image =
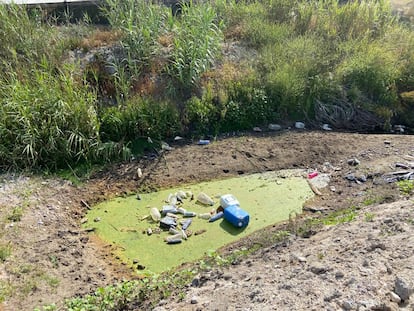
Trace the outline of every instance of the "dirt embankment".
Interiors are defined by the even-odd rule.
[[[115,166],[99,173],[80,187],[61,180],[4,175],[0,185],[1,249],[10,253],[0,264],[0,299],[5,299],[4,310],[30,310],[34,307],[54,302],[60,305],[64,298],[91,292],[98,286],[107,285],[123,278],[132,278],[136,275],[112,256],[110,246],[100,244],[80,229],[81,220],[89,205],[113,196],[182,184],[272,170],[291,168],[322,169],[335,166],[336,170],[328,169],[335,192],[328,187],[322,190],[323,196],[307,203],[308,210],[331,210],[364,202],[383,202],[398,199],[397,188],[382,182],[381,174],[393,170],[394,163],[405,161],[414,155],[412,136],[371,135],[318,132],[286,132],[282,133],[259,133],[221,139],[206,146],[198,146],[190,142],[173,145],[174,150],[128,163]],[[365,221],[362,212],[360,221],[335,228],[326,229],[310,239],[293,239],[285,246],[261,250],[259,254],[225,272],[207,277],[205,285],[189,289],[188,297],[196,296],[194,305],[188,305],[188,299],[173,308],[218,309],[273,309],[272,305],[279,306],[278,310],[327,309],[335,310],[348,304],[362,308],[362,296],[355,296],[358,290],[369,293],[366,297],[377,303],[388,303],[385,298],[396,277],[414,280],[407,263],[414,263],[411,245],[412,226],[407,219],[412,217],[409,200],[394,206],[372,207],[373,221]],[[359,183],[343,179],[349,173],[366,176],[368,181]],[[221,298],[210,293],[217,282],[227,293]],[[347,159],[357,157],[361,163],[356,167],[347,165]],[[137,178],[138,167],[143,171],[143,178]],[[382,272],[386,262],[392,272]],[[391,226],[391,233],[383,234],[383,230]],[[381,246],[368,249],[374,242]],[[160,307],[169,310],[170,305]],[[386,208],[391,214],[383,213]],[[341,294],[333,293],[334,288]],[[321,269],[314,267],[318,263]]]

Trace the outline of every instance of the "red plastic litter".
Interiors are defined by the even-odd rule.
[[[311,179],[317,176],[318,176],[318,172],[313,172],[308,174],[308,178]]]

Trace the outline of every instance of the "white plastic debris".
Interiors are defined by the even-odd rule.
[[[305,124],[302,122],[295,122],[295,128],[298,129],[304,129],[305,128]]]
[[[322,129],[327,131],[331,131],[333,129],[327,124],[323,124],[322,127]]]

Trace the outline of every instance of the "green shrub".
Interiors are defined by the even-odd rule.
[[[14,73],[10,73],[7,77],[0,81],[0,134],[2,138],[0,142],[0,166],[10,166],[30,168],[40,166],[54,168],[81,160],[87,160],[93,158],[93,153],[99,142],[99,124],[95,109],[96,95],[77,82],[74,76],[73,68],[67,68],[57,73],[44,61],[43,68],[25,73],[20,78]]]
[[[180,123],[178,111],[176,107],[170,103],[166,102],[156,102],[152,100],[137,97],[131,99],[125,104],[114,107],[104,108],[102,113],[100,131],[102,141],[107,142],[130,142],[140,137],[151,137],[156,139],[160,139],[164,137],[170,137],[180,131]]]
[[[200,80],[202,73],[206,72],[213,64],[221,51],[222,35],[221,26],[217,24],[217,15],[212,6],[207,4],[202,4],[187,6],[183,7],[181,18],[175,20],[175,26],[173,29],[173,41],[172,50],[170,56],[170,62],[167,68],[168,73],[177,84],[179,90],[187,91],[192,89]]]
[[[341,84],[345,86],[348,91],[348,97],[351,101],[363,107],[367,110],[373,111],[382,116],[389,122],[391,117],[396,111],[398,98],[397,93],[396,82],[400,75],[398,60],[392,52],[383,49],[379,42],[361,45],[360,49],[357,50],[348,57],[344,59],[337,69],[336,73],[341,82]]]

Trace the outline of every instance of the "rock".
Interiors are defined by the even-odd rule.
[[[324,297],[324,301],[329,302],[333,300],[334,299],[341,297],[341,294],[336,288],[332,293]]]
[[[408,300],[413,291],[413,287],[412,289],[410,286],[404,279],[397,277],[395,281],[395,285],[394,292],[400,297],[402,301],[404,301]]]
[[[347,160],[348,165],[355,166],[359,165],[360,163],[360,161],[356,158],[352,158]]]
[[[262,129],[259,127],[254,127],[253,130],[255,132],[262,132]]]
[[[299,262],[304,263],[308,260],[306,258],[302,256],[298,256],[297,259]]]
[[[351,301],[347,300],[343,302],[342,305],[341,305],[344,310],[350,310],[354,309],[354,303]]]
[[[385,140],[384,143],[386,145],[390,145],[391,143],[391,141],[387,140]]]
[[[132,263],[133,261],[133,264],[138,264],[139,260],[137,259],[133,259]]]
[[[100,217],[96,217],[95,219],[94,217],[94,222],[100,222],[101,220],[101,218]]]
[[[141,264],[138,264],[137,267],[138,270],[144,270],[145,268],[145,266]]]
[[[394,292],[390,292],[389,295],[390,295],[390,299],[391,301],[397,303],[398,305],[401,301],[401,298],[395,293]]]
[[[328,271],[327,267],[319,263],[315,263],[310,267],[310,271],[314,273],[315,274],[323,274],[327,272]]]
[[[151,310],[154,311],[167,311],[164,307],[160,306],[156,307],[153,309]]]
[[[367,249],[369,252],[374,251],[377,249],[386,250],[386,245],[384,243],[380,242],[373,242],[375,243],[371,243]]]
[[[198,278],[194,278],[191,283],[191,286],[194,287],[199,287],[200,285],[200,279]]]
[[[197,304],[199,299],[197,296],[193,296],[190,301],[192,305],[193,304]]]
[[[338,271],[335,273],[335,277],[336,279],[340,279],[344,277],[344,273],[342,271]]]

